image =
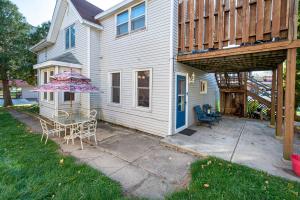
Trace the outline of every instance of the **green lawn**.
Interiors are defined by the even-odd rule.
[[[58,153],[58,147],[54,142],[50,141],[45,145],[40,142],[40,135],[34,135],[26,131],[24,125],[15,120],[2,108],[0,108],[0,195],[0,199],[60,199],[64,200],[69,199],[123,199],[122,192],[120,185],[97,171],[83,164],[76,163],[75,159],[67,156],[63,156]]]
[[[16,111],[27,112],[35,114],[39,114],[39,105],[35,104],[33,105],[19,105],[13,106],[13,109],[18,110]]]
[[[209,158],[209,159],[196,162],[192,164],[191,169],[192,180],[188,189],[186,189],[170,195],[167,199],[173,200],[190,199],[210,199],[214,200],[219,199],[229,200],[233,199],[266,200],[287,200],[300,199],[300,183],[290,182],[280,178],[272,176],[266,174],[247,167],[231,163],[221,160],[213,158]]]
[[[71,157],[61,155],[58,151],[58,146],[50,140],[46,146],[40,142],[40,135],[35,135],[27,131],[25,126],[11,117],[2,107],[0,109],[0,199],[79,199],[124,199],[120,185],[105,176],[99,172],[83,164],[76,163],[75,159]],[[208,200],[228,199],[271,200],[287,200],[300,199],[300,184],[269,175],[244,166],[239,165],[213,158],[196,162],[192,164],[191,169],[192,180],[188,188],[178,192],[169,195],[167,199],[173,200],[198,199]]]

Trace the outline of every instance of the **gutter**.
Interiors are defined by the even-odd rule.
[[[174,33],[174,6],[175,2],[174,0],[170,0],[170,41],[170,57],[169,76],[169,120],[168,135],[172,135],[173,133],[173,85],[174,63],[174,37],[173,39]]]

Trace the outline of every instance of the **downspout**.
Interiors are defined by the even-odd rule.
[[[169,120],[168,135],[172,135],[173,133],[173,80],[174,62],[174,37],[173,39],[174,33],[174,8],[175,0],[170,0],[170,40],[170,56],[169,75]]]

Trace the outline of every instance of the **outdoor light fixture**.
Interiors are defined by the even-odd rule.
[[[195,74],[194,71],[190,77],[189,75],[189,83],[194,83],[195,81]]]

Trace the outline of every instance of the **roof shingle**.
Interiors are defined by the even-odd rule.
[[[94,18],[96,15],[102,12],[103,12],[103,10],[92,4],[85,0],[71,0],[71,1],[82,18],[90,22],[98,24],[98,23]]]

